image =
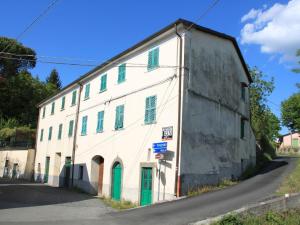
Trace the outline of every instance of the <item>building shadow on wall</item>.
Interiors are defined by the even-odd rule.
[[[74,167],[74,185],[72,188],[71,171],[68,178],[68,170],[73,171],[68,165],[64,165],[58,177],[48,177],[49,181],[57,179],[58,183],[57,187],[53,187],[46,184],[34,182],[30,182],[22,180],[0,179],[0,209],[18,208],[48,205],[76,202],[95,199],[95,195],[94,197],[89,190],[93,190],[94,189],[90,183],[86,180],[90,180],[87,176],[87,168],[85,164],[76,164]],[[43,178],[45,174],[37,174],[37,178],[39,176]],[[83,173],[84,177],[79,177],[81,171]],[[80,178],[84,178],[84,180]]]

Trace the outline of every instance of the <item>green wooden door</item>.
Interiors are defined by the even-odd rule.
[[[71,157],[66,157],[65,164],[65,172],[64,183],[64,187],[69,187],[70,178],[71,170],[72,160],[71,162]]]
[[[112,199],[115,200],[119,201],[121,197],[121,182],[122,168],[120,164],[121,163],[117,163],[113,166],[112,177]]]
[[[152,168],[150,167],[143,167],[142,170],[141,188],[141,195],[140,204],[141,206],[148,205],[152,203]]]
[[[47,183],[48,182],[49,172],[50,161],[50,157],[46,157],[45,170],[44,179],[44,183]]]

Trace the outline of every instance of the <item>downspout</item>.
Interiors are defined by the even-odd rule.
[[[37,144],[39,140],[39,129],[40,113],[40,109],[42,108],[38,107],[37,125],[36,131],[36,135],[35,146],[34,153],[33,166],[32,173],[31,177],[32,175],[31,180],[34,181],[35,179],[35,166],[36,158],[37,148]]]
[[[71,183],[71,187],[75,186],[74,185],[74,176],[75,158],[75,154],[77,143],[77,132],[78,122],[79,114],[81,99],[81,94],[83,86],[79,81],[79,94],[77,107],[76,112],[75,120],[74,135],[73,141],[72,154],[72,172]]]
[[[175,193],[176,197],[179,197],[180,195],[180,190],[181,182],[179,170],[179,162],[181,138],[181,109],[182,101],[181,97],[182,87],[181,89],[182,83],[182,36],[178,33],[177,24],[175,24],[175,32],[179,39],[179,69],[178,74],[179,72],[179,85],[178,94],[179,92],[178,99],[178,115],[177,134],[177,142],[176,157],[176,161],[175,184]]]

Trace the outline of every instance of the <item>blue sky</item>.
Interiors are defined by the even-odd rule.
[[[261,44],[254,40],[242,44],[241,31],[247,22],[242,23],[240,19],[252,9],[268,9],[276,3],[287,5],[288,1],[272,0],[268,1],[258,0],[237,1],[233,0],[221,0],[205,17],[198,21],[200,16],[212,2],[212,0],[188,0],[184,1],[170,0],[159,1],[154,0],[150,2],[113,0],[109,1],[98,1],[94,0],[82,1],[60,0],[53,8],[20,39],[23,44],[36,50],[37,55],[44,56],[67,57],[71,58],[82,59],[81,63],[98,64],[126,49],[179,18],[195,21],[201,25],[236,37],[239,43],[246,62],[251,66],[257,66],[269,77],[275,77],[275,90],[270,97],[270,107],[276,115],[280,115],[279,108],[280,102],[296,91],[295,83],[300,81],[300,76],[290,72],[291,62],[279,62],[280,54],[274,53],[264,53],[260,50]],[[1,4],[0,25],[0,35],[14,38],[40,13],[53,1],[43,0],[38,1],[28,0],[19,1],[15,0],[2,0]],[[31,71],[33,75],[37,75],[43,80],[54,67],[58,70],[64,86],[93,68],[91,67],[84,67],[46,64],[38,63],[35,69]],[[97,61],[86,61],[91,59]],[[287,132],[284,128],[282,132]]]

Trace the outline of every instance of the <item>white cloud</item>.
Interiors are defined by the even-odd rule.
[[[240,19],[243,23],[247,22],[241,30],[241,44],[255,44],[260,45],[262,52],[274,55],[279,53],[280,57],[280,62],[291,61],[295,61],[295,54],[297,49],[300,49],[300,0],[291,0],[286,4],[281,4],[277,3],[270,7],[264,6],[260,9],[252,9]]]

